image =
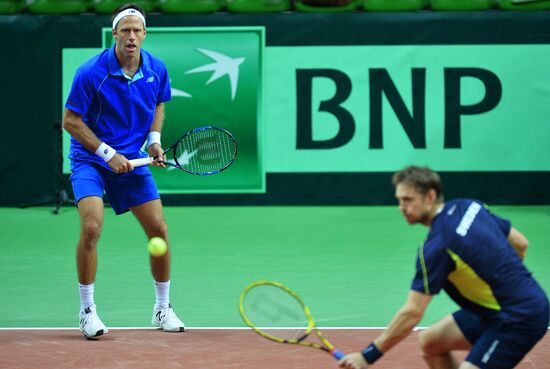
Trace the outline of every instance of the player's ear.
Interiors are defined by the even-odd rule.
[[[434,204],[437,200],[437,193],[434,189],[430,189],[427,194],[426,196],[428,200],[431,204]]]

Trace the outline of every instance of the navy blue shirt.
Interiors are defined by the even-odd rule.
[[[113,48],[105,50],[82,64],[77,70],[65,107],[83,116],[83,121],[94,132],[98,138],[128,158],[133,158],[141,156],[139,152],[145,141],[153,120],[157,104],[171,100],[171,95],[168,72],[163,62],[145,50],[141,49],[141,65],[132,79],[124,75],[122,68],[118,62]],[[71,138],[70,158],[77,156],[87,158],[105,165],[102,159],[88,150],[75,139]]]
[[[463,308],[481,315],[486,318],[499,320],[506,323],[521,321],[542,310],[547,305],[547,299],[542,289],[529,272],[507,239],[511,226],[510,222],[493,214],[479,201],[468,199],[457,199],[446,203],[433,220],[427,239],[419,249],[417,260],[417,271],[411,287],[415,291],[432,295],[439,293],[441,289],[445,290],[452,299]]]

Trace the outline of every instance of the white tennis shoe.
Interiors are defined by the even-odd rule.
[[[107,333],[108,333],[108,330],[97,314],[95,307],[94,305],[86,308],[80,311],[80,322],[79,326],[80,330],[86,338],[91,338],[98,337]]]
[[[162,329],[167,332],[185,332],[185,326],[183,322],[177,317],[171,305],[166,308],[162,308],[155,305],[153,311],[152,324],[157,327]]]

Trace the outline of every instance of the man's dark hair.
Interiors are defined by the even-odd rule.
[[[395,173],[392,178],[392,182],[394,187],[402,183],[412,187],[421,194],[426,195],[431,189],[435,190],[438,202],[443,202],[444,200],[442,184],[440,177],[436,172],[427,167],[408,166],[402,170]]]
[[[111,19],[111,22],[114,21],[115,17],[121,12],[127,9],[134,9],[138,11],[145,17],[145,12],[143,8],[138,5],[134,3],[127,3],[120,6],[113,11]]]

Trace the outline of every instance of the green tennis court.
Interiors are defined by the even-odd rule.
[[[407,226],[396,206],[358,207],[167,207],[165,211],[169,226],[173,250],[171,302],[189,327],[245,327],[238,314],[237,303],[240,292],[248,284],[261,278],[282,282],[297,291],[310,307],[320,327],[384,327],[404,301],[413,275],[416,250],[426,236],[427,228],[420,226]],[[2,229],[0,239],[3,252],[0,273],[0,328],[77,327],[79,303],[75,263],[75,249],[79,231],[78,213],[75,208],[63,208],[59,215],[52,215],[49,207],[24,209],[1,208]],[[95,299],[103,320],[109,327],[149,327],[154,295],[146,248],[146,238],[132,215],[116,216],[106,208],[105,229],[99,244],[99,262]],[[515,226],[527,235],[531,242],[525,263],[546,290],[550,290],[550,271],[547,264],[550,259],[550,206],[494,206],[493,211],[504,217],[510,218]],[[443,294],[433,300],[421,324],[429,325],[454,309],[454,304]]]

